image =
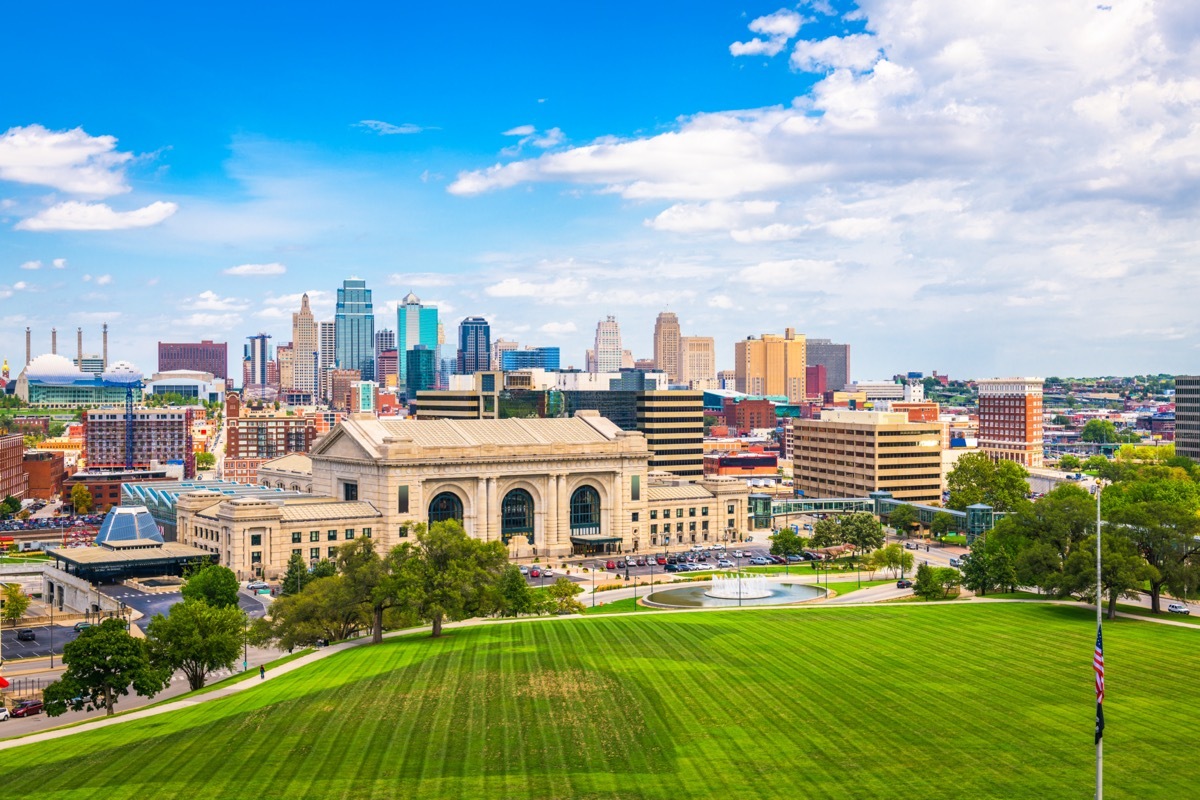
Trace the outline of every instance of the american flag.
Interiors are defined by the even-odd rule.
[[[1096,702],[1096,720],[1095,740],[1098,745],[1102,739],[1104,727],[1103,703],[1105,688],[1105,670],[1101,627],[1098,625],[1093,661],[1093,666],[1095,674]]]

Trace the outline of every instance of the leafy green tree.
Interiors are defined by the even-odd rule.
[[[51,421],[49,425],[49,437],[56,438],[62,436],[66,430],[66,424],[58,421]]]
[[[841,537],[843,541],[854,546],[859,553],[872,551],[881,547],[885,540],[882,525],[875,516],[867,512],[856,512],[847,516],[843,517],[839,525]]]
[[[1076,472],[1083,468],[1083,463],[1080,458],[1072,454],[1065,454],[1058,460],[1058,468],[1063,471]]]
[[[936,599],[943,594],[942,586],[936,581],[935,568],[923,563],[917,568],[916,577],[913,587],[914,594],[927,600]]]
[[[995,552],[989,554],[989,560],[987,566],[990,585],[1003,592],[1010,592],[1014,591],[1018,582],[1013,558],[1009,555],[1008,551],[999,547]],[[973,555],[967,564],[974,560]]]
[[[370,624],[366,609],[360,604],[343,575],[315,578],[299,593],[278,598],[271,604],[268,623],[257,621],[252,629],[258,641],[274,641],[281,647],[290,651],[296,647],[311,646],[322,640],[327,642],[349,638]]]
[[[12,628],[23,617],[32,601],[25,593],[21,584],[4,584],[2,594],[3,602],[2,617]]]
[[[501,615],[514,617],[533,612],[534,608],[533,598],[526,579],[515,565],[509,565],[502,571],[499,583],[499,591],[501,599],[500,608]]]
[[[888,524],[894,528],[898,536],[906,538],[912,534],[913,525],[919,523],[919,517],[916,511],[911,505],[905,504],[894,507],[888,517]]]
[[[1114,423],[1108,420],[1092,419],[1085,424],[1080,434],[1081,441],[1092,443],[1116,443],[1118,438]]]
[[[1102,553],[1101,581],[1103,585],[1103,597],[1107,598],[1107,618],[1115,619],[1116,605],[1118,598],[1136,599],[1140,596],[1143,583],[1154,578],[1157,571],[1142,558],[1133,542],[1123,535],[1105,532],[1102,539]],[[1081,548],[1070,554],[1064,565],[1064,587],[1067,592],[1075,595],[1087,602],[1097,602],[1096,589],[1095,536],[1086,539]]]
[[[189,574],[181,592],[184,600],[202,600],[214,608],[234,607],[238,606],[239,582],[232,570],[216,564],[209,564]]]
[[[992,557],[985,547],[973,548],[971,555],[966,561],[962,568],[962,585],[980,596],[984,596],[995,586],[990,569]]]
[[[190,599],[173,605],[166,616],[156,614],[146,628],[151,661],[169,674],[177,670],[183,671],[192,690],[203,688],[208,674],[219,669],[232,669],[242,651],[245,636],[246,616],[237,606],[211,607],[203,599]]]
[[[962,574],[956,569],[949,567],[939,567],[934,569],[934,582],[941,586],[943,599],[949,596],[950,592],[957,589],[962,583]]]
[[[1053,592],[1062,584],[1062,560],[1057,549],[1045,542],[1029,542],[1027,546],[1020,550],[1013,565],[1017,583],[1024,586],[1035,586],[1042,590]]]
[[[837,519],[827,518],[816,522],[813,527],[813,535],[811,539],[811,546],[818,548],[824,548],[833,546],[843,542],[841,529]]]
[[[214,468],[216,464],[216,455],[210,452],[201,452],[196,454],[195,459],[196,469],[209,470]]]
[[[950,495],[948,507],[960,511],[973,504],[982,503],[989,505],[997,512],[1009,512],[1023,505],[1029,492],[1028,471],[1014,461],[993,462],[986,454],[980,452],[963,455],[947,476],[947,485]]]
[[[957,528],[957,523],[956,519],[953,515],[943,511],[940,511],[935,513],[932,519],[930,529],[932,534],[936,537],[941,537],[956,532]]]
[[[0,503],[0,516],[9,517],[18,512],[21,508],[21,501],[12,495],[7,495]]]
[[[403,603],[419,618],[431,622],[433,638],[440,637],[444,620],[457,620],[472,616],[480,611],[507,563],[507,553],[499,540],[485,543],[467,536],[460,523],[455,520],[447,520],[428,527],[416,526],[416,544],[403,543],[394,550]]]
[[[1143,441],[1143,435],[1133,428],[1127,428],[1120,430],[1117,434],[1117,441],[1120,443],[1133,444],[1137,444]]]
[[[311,569],[310,574],[312,579],[331,577],[337,575],[337,565],[332,561],[328,559],[321,559]]]
[[[106,619],[100,624],[81,631],[76,639],[66,644],[63,651],[62,662],[66,667],[60,679],[47,686],[42,694],[48,716],[58,716],[69,710],[90,710],[103,708],[110,717],[119,697],[128,695],[131,689],[140,696],[152,697],[164,688],[170,675],[152,665],[146,641],[131,636],[120,619]]]
[[[373,643],[382,643],[385,611],[401,604],[402,584],[399,573],[399,568],[407,554],[402,544],[383,559],[378,555],[372,539],[361,537],[338,548],[338,568],[356,602],[369,610]]]
[[[281,582],[280,595],[284,596],[299,593],[310,581],[314,579],[309,570],[308,565],[299,553],[293,553],[289,559],[284,576]]]
[[[92,495],[86,485],[82,484],[77,484],[71,488],[70,497],[72,506],[77,514],[87,514],[93,509],[94,501]]]
[[[1193,584],[1192,572],[1200,555],[1200,519],[1194,511],[1178,505],[1156,501],[1134,503],[1116,508],[1110,513],[1110,520],[1121,527],[1122,532],[1135,546],[1142,557],[1156,569],[1148,581],[1152,612],[1161,612],[1161,596],[1164,586],[1171,585],[1176,594],[1183,594],[1188,584]]]
[[[582,613],[584,609],[582,603],[575,597],[584,590],[579,586],[565,577],[560,577],[548,588],[547,592],[553,604],[555,613],[560,614]]]
[[[770,537],[772,542],[770,552],[774,555],[786,557],[793,555],[797,555],[803,551],[806,543],[804,539],[797,534],[793,527],[784,527]]]
[[[875,551],[868,557],[867,561],[872,563],[876,568],[889,570],[895,578],[897,571],[902,574],[906,570],[911,570],[914,560],[912,553],[907,551],[898,543],[893,543]]]
[[[1070,426],[1070,418],[1064,415],[1059,414],[1052,417],[1052,424],[1058,426]]]

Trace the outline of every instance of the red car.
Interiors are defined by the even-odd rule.
[[[17,703],[14,707],[11,713],[11,718],[17,718],[26,717],[41,713],[45,710],[42,700],[24,700]]]
[[[655,560],[656,564],[663,566],[667,564],[667,558],[664,556],[658,556]]]
[[[538,568],[535,567],[530,570],[530,578],[536,578],[540,577],[541,573]]]
[[[612,560],[606,561],[606,570],[616,570],[616,563]]]

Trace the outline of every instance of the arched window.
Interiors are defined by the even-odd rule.
[[[464,515],[462,501],[453,492],[442,492],[433,498],[429,506],[429,520],[430,524],[452,519],[462,522]]]
[[[514,489],[506,494],[502,502],[501,513],[501,538],[506,544],[514,536],[526,536],[532,541],[534,529],[534,502],[529,492],[523,489]]]
[[[570,502],[570,526],[573,533],[600,533],[600,501],[599,496],[595,488],[586,485],[580,487],[572,494]]]

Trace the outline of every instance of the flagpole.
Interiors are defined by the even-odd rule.
[[[1097,541],[1096,549],[1097,609],[1097,637],[1100,642],[1100,633],[1102,626],[1102,603],[1103,599],[1102,590],[1101,551],[1101,497],[1103,485],[1098,478],[1096,485]],[[1102,729],[1096,738],[1096,800],[1102,800],[1103,794],[1103,744]]]

